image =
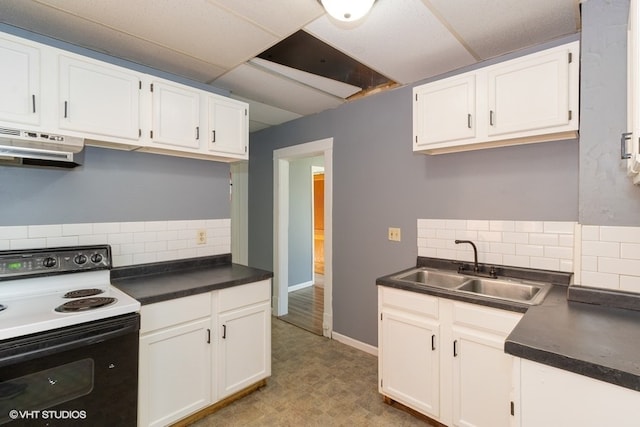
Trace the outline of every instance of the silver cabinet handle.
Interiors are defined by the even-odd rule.
[[[621,134],[620,142],[621,158],[622,159],[627,159],[631,158],[631,153],[627,152],[626,142],[632,139],[632,132],[626,132]]]
[[[212,132],[212,143],[215,143],[216,141],[216,132],[214,129]]]
[[[197,126],[196,129],[196,140],[199,140],[199,126]]]
[[[65,101],[64,104],[64,118],[67,118],[68,116],[68,101]]]
[[[469,113],[467,116],[467,124],[469,129],[473,128],[472,127],[471,122],[472,115]]]
[[[32,112],[35,113],[36,113],[36,98],[35,94],[32,94]]]
[[[494,117],[493,119],[494,114],[493,110],[490,110],[490,126],[493,126],[494,124]]]

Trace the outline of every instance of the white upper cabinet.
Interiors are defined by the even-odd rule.
[[[33,46],[8,39],[0,38],[0,121],[12,124],[28,124],[35,125],[39,124],[41,103],[40,82],[40,50]]]
[[[622,135],[621,142],[621,158],[627,160],[627,169],[628,175],[632,177],[635,184],[640,184],[640,81],[639,77],[640,69],[640,32],[638,26],[640,23],[640,12],[637,0],[631,0],[630,5],[627,39],[627,65],[628,69],[627,76],[627,133]]]
[[[413,150],[429,154],[437,154],[519,144],[576,138],[579,125],[579,42],[576,41],[539,52],[413,88],[413,123],[414,133]]]
[[[414,133],[416,137],[416,146],[421,147],[431,144],[453,141],[469,140],[475,137],[475,123],[477,119],[475,111],[476,104],[475,97],[476,92],[475,81],[475,75],[469,74],[461,77],[456,77],[421,86],[414,89],[414,100],[416,104],[413,110]]]
[[[562,50],[543,55],[517,61],[511,61],[504,65],[494,67],[488,72],[489,118],[489,135],[500,135],[518,132],[557,127],[567,125],[573,113],[569,104],[569,57],[566,51]]]
[[[166,81],[155,80],[151,83],[152,101],[152,128],[150,136],[153,144],[164,144],[176,147],[194,149],[200,149],[200,91]]]
[[[209,150],[214,152],[234,154],[244,157],[247,152],[248,130],[248,107],[246,103],[241,102],[231,99],[212,95],[208,97],[208,130]]]
[[[107,64],[61,55],[59,55],[59,128],[63,129],[103,136],[138,140],[140,136],[139,113],[139,104],[141,80],[136,74],[125,69]]]

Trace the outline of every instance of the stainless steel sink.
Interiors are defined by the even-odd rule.
[[[469,278],[455,273],[447,273],[423,268],[413,270],[397,275],[393,279],[412,283],[449,289],[452,289],[458,287],[470,279]]]
[[[550,285],[545,283],[536,283],[536,284],[521,282],[504,280],[488,279],[477,279],[473,278],[455,289],[458,291],[466,292],[493,298],[496,298],[530,304],[537,304],[542,301],[550,289]]]

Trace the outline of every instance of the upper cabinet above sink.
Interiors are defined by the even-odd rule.
[[[578,132],[579,114],[579,42],[577,41],[419,86],[413,88],[413,151],[435,154],[519,144],[576,138]]]

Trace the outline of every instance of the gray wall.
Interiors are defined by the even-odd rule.
[[[580,222],[584,224],[605,225],[640,226],[640,187],[633,185],[631,179],[625,175],[625,161],[620,159],[620,133],[626,131],[626,34],[629,0],[591,0],[582,4],[583,13],[581,99],[580,176]]]
[[[543,220],[578,220],[578,141],[572,140],[434,156],[412,154],[411,87],[404,87],[362,99],[322,113],[251,134],[249,190],[249,261],[252,266],[273,269],[273,149],[334,137],[333,164],[334,171],[333,206],[333,297],[334,331],[373,345],[377,344],[377,298],[375,281],[377,277],[415,265],[417,253],[417,218],[432,218]],[[402,228],[402,242],[387,241],[387,228],[391,226]]]
[[[87,147],[80,157],[82,166],[73,170],[25,168],[0,166],[0,225],[28,225],[93,222],[210,219],[230,218],[229,183],[229,164],[141,153]],[[221,94],[227,93],[206,85],[127,61],[65,43],[0,23],[1,31],[153,75]]]

